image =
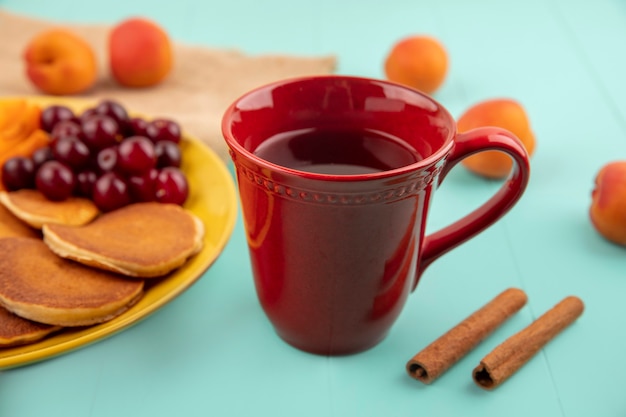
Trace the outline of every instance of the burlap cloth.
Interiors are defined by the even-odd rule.
[[[153,116],[171,117],[180,123],[184,130],[202,140],[218,153],[223,160],[228,160],[227,149],[222,137],[220,125],[223,112],[230,103],[240,95],[253,88],[266,83],[284,78],[306,75],[327,74],[333,72],[336,62],[333,56],[312,57],[280,55],[247,55],[240,51],[185,45],[174,41],[174,69],[167,79],[157,86],[144,89],[130,89],[119,87],[111,79],[108,72],[106,50],[107,34],[110,27],[105,25],[82,25],[39,20],[18,15],[0,9],[0,96],[32,96],[38,93],[26,78],[22,56],[25,46],[31,38],[39,32],[55,26],[62,26],[70,29],[90,43],[98,55],[100,66],[100,77],[95,87],[80,97],[96,99],[103,97],[117,99],[128,108],[140,113]]]

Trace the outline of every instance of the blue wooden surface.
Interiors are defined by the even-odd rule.
[[[472,103],[490,97],[513,97],[523,103],[530,115],[538,144],[530,186],[519,204],[498,224],[430,266],[388,338],[374,349],[358,355],[336,358],[307,355],[286,345],[276,337],[256,302],[241,221],[222,256],[194,287],[145,321],[111,338],[52,360],[0,373],[0,417],[52,416],[75,417],[136,416],[409,416],[626,416],[625,363],[622,357],[626,349],[626,249],[607,243],[592,228],[587,215],[594,175],[606,161],[626,158],[626,60],[623,47],[626,36],[626,4],[623,0],[432,1],[404,0],[216,1],[184,0],[157,2],[150,0],[93,2],[28,0],[0,0],[0,7],[33,16],[82,22],[113,22],[130,15],[144,15],[160,21],[176,40],[216,47],[235,47],[250,53],[337,54],[340,73],[382,78],[382,62],[390,46],[399,38],[416,32],[437,36],[448,48],[452,64],[447,82],[434,96],[456,116]],[[527,306],[431,386],[425,386],[405,375],[404,364],[411,356],[499,292],[510,286],[522,287],[530,298]],[[471,383],[471,370],[487,352],[569,294],[579,295],[587,304],[584,315],[495,392],[485,392]],[[453,170],[436,195],[428,230],[438,229],[483,202],[498,186],[470,175],[460,167]]]

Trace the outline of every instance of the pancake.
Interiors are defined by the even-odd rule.
[[[1,204],[0,205],[0,238],[5,237],[40,237],[40,233],[35,230],[19,219]]]
[[[40,239],[13,237],[0,240],[0,305],[18,316],[41,323],[62,326],[83,326],[107,321],[124,312],[140,298],[143,292],[143,281],[129,279],[109,272],[91,268],[56,256]]]
[[[71,225],[82,225],[91,222],[100,212],[92,201],[84,198],[72,197],[62,201],[52,201],[47,199],[43,194],[36,190],[30,189],[22,189],[20,190],[8,192],[4,191],[0,192],[0,203],[21,220],[36,229],[41,229],[44,224],[49,223]]]
[[[31,321],[20,317],[0,306],[0,348],[5,347],[21,345],[35,342],[58,330],[63,327],[44,324]]]
[[[150,278],[162,276],[184,264],[189,257],[200,251],[204,234],[204,224],[191,212],[177,205],[151,202],[133,204],[104,214],[89,224],[77,227],[49,224],[43,226],[44,241],[57,255],[91,266],[134,277]]]

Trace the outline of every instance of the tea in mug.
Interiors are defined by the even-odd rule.
[[[396,169],[418,162],[417,153],[399,138],[386,134],[370,130],[365,130],[317,128],[310,128],[279,133],[267,139],[257,147],[254,153],[259,157],[271,163],[295,170],[321,174],[336,175],[354,175],[374,173]]]

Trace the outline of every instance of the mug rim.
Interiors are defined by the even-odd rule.
[[[266,168],[272,171],[314,180],[331,181],[358,181],[382,179],[420,170],[433,166],[442,160],[449,151],[453,144],[453,140],[456,135],[456,121],[448,110],[440,103],[430,95],[405,85],[382,79],[358,76],[331,74],[304,76],[286,78],[258,86],[237,97],[227,108],[223,114],[221,122],[222,135],[231,151],[240,153],[262,168]],[[304,171],[291,168],[268,161],[258,156],[244,147],[234,137],[231,127],[232,116],[237,109],[239,103],[246,98],[265,90],[270,90],[285,85],[312,82],[325,79],[331,79],[357,82],[376,83],[406,90],[413,94],[419,95],[426,99],[436,106],[439,112],[445,116],[450,127],[448,135],[443,142],[442,146],[425,158],[410,164],[389,170],[360,174],[329,174]]]

